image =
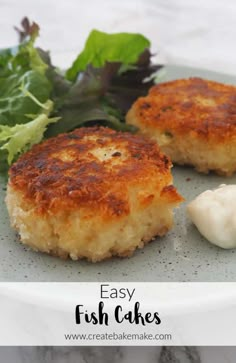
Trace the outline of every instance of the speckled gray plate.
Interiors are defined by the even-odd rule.
[[[57,258],[34,252],[19,244],[16,236],[10,225],[4,202],[5,192],[5,181],[0,177],[0,201],[1,205],[0,216],[0,281],[56,281],[60,282],[69,281],[148,281],[152,282],[159,281],[236,281],[236,250],[223,250],[212,245],[205,240],[187,218],[185,212],[186,202],[175,212],[175,228],[163,238],[159,238],[148,245],[142,250],[137,251],[132,258],[124,259],[115,258],[101,263],[93,264],[83,261],[63,261]],[[214,188],[223,183],[236,184],[236,176],[229,178],[220,177],[213,174],[207,175],[202,175],[189,168],[173,167],[175,185],[188,202],[204,190]],[[213,72],[177,66],[167,66],[162,81],[184,77],[197,76],[236,85],[236,77],[221,74]]]

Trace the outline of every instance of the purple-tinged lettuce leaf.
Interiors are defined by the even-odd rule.
[[[102,68],[107,62],[111,63],[118,62],[126,66],[135,64],[139,58],[140,54],[150,47],[150,41],[141,34],[123,33],[118,33],[110,34],[96,30],[92,30],[87,39],[84,49],[78,56],[71,67],[67,70],[66,75],[70,81],[75,81],[79,73],[86,70],[87,66],[91,65],[95,68]]]

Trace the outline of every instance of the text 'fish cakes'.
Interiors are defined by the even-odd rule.
[[[148,95],[137,100],[133,105],[127,115],[127,123],[135,125],[139,128],[141,133],[151,137],[157,141],[162,151],[166,153],[171,159],[175,163],[182,165],[192,165],[200,172],[206,173],[211,170],[221,175],[232,175],[236,170],[236,87],[198,78],[192,78],[188,79],[182,79],[159,84],[151,88]]]
[[[156,235],[162,236],[171,228],[173,221],[173,208],[181,202],[182,198],[172,185],[171,164],[170,159],[161,153],[156,143],[140,136],[124,133],[101,127],[79,128],[71,133],[60,135],[35,146],[25,154],[11,167],[6,200],[7,205],[12,224],[19,233],[22,242],[30,246],[34,249],[63,257],[69,256],[73,259],[86,258],[94,262],[116,255],[121,256],[129,256],[137,248],[141,248]]]

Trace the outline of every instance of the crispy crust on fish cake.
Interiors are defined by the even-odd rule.
[[[68,134],[63,134],[35,146],[20,158],[11,168],[6,201],[13,226],[18,230],[23,242],[36,249],[56,255],[77,259],[85,257],[92,261],[96,261],[116,255],[121,256],[130,255],[137,247],[141,247],[155,236],[164,234],[171,228],[173,220],[172,209],[183,200],[172,184],[171,163],[168,157],[161,153],[156,143],[140,136],[124,133],[101,127],[79,128]]]
[[[149,94],[145,97],[139,98],[133,105],[127,116],[127,123],[135,125],[139,127],[141,133],[150,136],[158,142],[162,151],[169,155],[174,163],[181,164],[189,164],[195,166],[197,170],[204,172],[211,170],[218,172],[219,174],[230,175],[236,170],[236,87],[198,78],[192,78],[188,79],[182,79],[159,84],[150,89]]]

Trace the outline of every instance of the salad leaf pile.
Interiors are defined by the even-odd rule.
[[[68,132],[78,127],[100,123],[119,130],[135,131],[135,127],[125,124],[125,114],[137,97],[145,95],[154,82],[154,75],[162,66],[151,64],[150,41],[142,35],[127,33],[108,34],[97,30],[91,32],[82,51],[68,70],[61,70],[52,65],[49,53],[35,46],[36,39],[39,35],[39,26],[35,23],[30,23],[28,19],[24,18],[21,24],[23,29],[16,28],[21,42],[14,48],[0,49],[0,170],[6,170],[11,163],[16,160],[19,155],[31,148],[33,144],[38,143],[44,138],[51,137],[63,132]]]

